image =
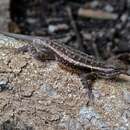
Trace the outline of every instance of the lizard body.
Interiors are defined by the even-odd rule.
[[[27,43],[24,45],[23,46],[30,44],[35,48],[37,52],[35,53],[44,53],[44,50],[47,54],[49,52],[52,56],[52,52],[54,56],[55,54],[56,59],[60,62],[62,62],[68,65],[75,66],[81,69],[90,69],[96,73],[98,77],[109,78],[113,78],[117,76],[122,73],[126,73],[125,72],[124,70],[121,70],[115,66],[107,66],[104,62],[98,61],[97,61],[95,57],[82,52],[74,49],[65,45],[61,44],[54,40],[47,39],[42,37],[32,36],[23,35],[19,34],[16,34],[4,32],[0,32],[1,33],[9,37],[12,37],[21,40],[29,41],[31,43]]]

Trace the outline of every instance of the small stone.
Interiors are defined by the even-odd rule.
[[[93,1],[92,3],[91,1],[91,6],[92,8],[96,8],[99,4],[99,2],[97,1]]]
[[[28,18],[27,21],[27,22],[31,24],[35,24],[37,22],[36,19],[32,18]]]
[[[125,102],[129,104],[130,104],[130,92],[126,91],[123,92]]]
[[[116,128],[113,130],[128,130],[128,128],[121,126],[123,127]]]
[[[83,129],[80,123],[75,119],[71,119],[68,123],[68,126],[69,130],[83,130]]]
[[[130,116],[130,110],[125,110],[122,115],[122,118],[125,123],[129,122]]]
[[[4,90],[8,89],[10,87],[7,85],[7,81],[3,80],[1,81],[0,82],[0,92],[2,92]]]
[[[113,12],[114,10],[114,8],[109,4],[107,4],[104,9],[105,11],[109,12]]]
[[[92,107],[88,107],[88,108],[84,106],[82,107],[81,108],[79,113],[80,117],[80,121],[83,122],[85,121],[83,120],[89,119],[87,120],[91,120],[92,116],[93,117],[99,118],[100,117],[98,113],[96,113]]]
[[[113,108],[114,109],[112,105],[113,104],[106,103],[108,104],[104,104],[103,109],[107,112],[112,112]]]
[[[84,130],[81,124],[77,119],[68,117],[63,117],[64,119],[63,118],[59,124],[59,129],[72,130]]]
[[[70,29],[69,28],[69,26],[65,24],[60,24],[56,25],[49,25],[48,28],[48,32],[53,33],[55,33],[57,31],[61,31]]]
[[[99,121],[98,119],[96,123],[95,121],[95,126],[99,128],[101,130],[110,130],[110,128],[107,124],[106,122],[101,119],[99,119]]]
[[[82,34],[85,40],[91,40],[92,39],[92,35],[88,33],[83,32]]]
[[[93,90],[93,93],[95,100],[100,98],[101,96],[101,92],[97,90]]]
[[[124,22],[128,19],[128,15],[127,14],[123,14],[121,17],[121,21]]]
[[[57,27],[53,25],[49,25],[48,28],[48,32],[53,33],[55,32],[56,28]]]
[[[57,94],[57,93],[54,88],[50,85],[46,84],[44,84],[41,86],[41,90],[47,93],[48,96],[56,96]]]

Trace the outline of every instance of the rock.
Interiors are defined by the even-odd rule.
[[[10,87],[7,85],[7,81],[3,80],[1,80],[0,83],[0,92],[1,92],[8,89]]]

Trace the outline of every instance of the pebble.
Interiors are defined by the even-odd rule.
[[[130,110],[125,110],[122,115],[121,117],[122,117],[124,123],[128,123],[128,121],[130,126],[129,118],[130,120]]]
[[[99,114],[95,112],[93,108],[91,107],[86,107],[84,106],[80,108],[80,113],[79,111],[80,119],[81,122],[87,119],[90,120],[91,120],[92,117],[99,118],[100,118]]]
[[[46,84],[43,84],[41,87],[41,91],[43,91],[47,93],[47,95],[51,97],[52,96],[56,96],[57,94],[57,93],[54,88],[50,85]]]
[[[124,22],[128,19],[128,15],[127,14],[123,14],[120,19],[121,19],[122,22]]]
[[[105,11],[109,12],[113,12],[114,10],[114,8],[109,4],[107,4],[104,8]]]
[[[57,27],[53,25],[49,25],[48,28],[48,32],[53,33],[55,32],[56,28]]]
[[[7,86],[7,81],[3,80],[1,81],[0,82],[0,92],[1,92],[9,88],[8,84]]]
[[[86,126],[90,121],[92,125],[96,127],[98,127],[98,129],[103,130],[110,130],[110,129],[106,122],[102,120],[100,115],[93,109],[95,108],[90,107],[86,107],[84,106],[80,108],[80,112],[79,113],[80,117],[80,121],[83,125],[84,122],[84,126],[85,124]],[[88,121],[89,119],[89,122]]]
[[[124,99],[126,103],[130,104],[130,91],[129,93],[126,89],[123,93]]]
[[[68,123],[68,129],[71,130],[83,130],[83,129],[80,123],[75,119],[71,119]]]
[[[81,124],[77,119],[69,117],[66,117],[66,118],[62,120],[59,124],[59,129],[72,130],[84,130]]]
[[[65,24],[61,24],[57,25],[49,25],[48,28],[48,32],[51,33],[55,33],[57,31],[62,31],[70,29],[69,28],[69,26]]]
[[[127,128],[122,126],[118,128],[113,129],[116,130],[130,130]]]
[[[96,8],[99,4],[99,2],[97,1],[93,1],[92,3],[91,1],[91,6],[92,8]]]
[[[98,129],[103,130],[110,130],[110,128],[107,124],[106,122],[101,119],[99,119],[93,118],[91,121],[93,125],[97,127]]]

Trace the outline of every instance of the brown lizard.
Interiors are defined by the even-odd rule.
[[[22,47],[22,51],[24,47],[24,50],[31,52],[32,55],[36,58],[41,58],[39,59],[50,57],[53,59],[56,59],[58,62],[70,67],[79,69],[81,73],[80,74],[82,81],[85,85],[85,87],[89,88],[90,91],[91,89],[91,79],[94,80],[98,77],[103,78],[110,79],[118,77],[120,74],[124,74],[128,75],[127,70],[123,68],[116,67],[115,65],[108,65],[104,63],[106,62],[97,61],[95,57],[74,49],[70,47],[60,43],[58,43],[58,41],[47,39],[43,37],[31,36],[16,34],[4,32],[0,32],[1,33],[7,36],[22,40],[25,40],[30,42],[30,44],[28,44]],[[88,93],[91,94],[91,93],[92,92]],[[21,51],[21,48],[20,49]]]

